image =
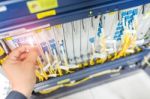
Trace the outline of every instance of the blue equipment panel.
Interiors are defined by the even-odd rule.
[[[13,13],[16,13],[18,14],[18,8],[22,6],[25,3],[18,4],[14,4],[10,5],[10,7],[12,6],[15,8],[9,8],[12,9],[17,9],[16,12],[15,11],[12,13],[8,11],[8,13],[6,12],[3,17],[3,15],[0,15],[1,22],[0,27],[0,33],[11,30],[19,28],[31,28],[39,26],[46,24],[50,24],[52,26],[54,25],[63,23],[79,19],[81,19],[85,18],[102,14],[127,8],[136,6],[141,5],[143,5],[150,2],[149,0],[129,0],[121,1],[123,0],[114,1],[112,0],[107,2],[103,2],[99,0],[94,0],[92,1],[84,2],[77,5],[74,5],[60,8],[56,9],[57,14],[54,16],[49,17],[47,18],[38,20],[35,14],[31,14],[29,15],[25,14],[24,16],[24,13],[28,13],[29,14],[29,10],[23,10],[28,8],[25,7],[22,9],[24,12],[23,14],[22,12],[23,16],[21,14],[20,16],[16,18],[16,14]],[[13,18],[8,20],[2,21],[4,17],[4,20],[8,15],[8,17],[11,16],[15,18]]]

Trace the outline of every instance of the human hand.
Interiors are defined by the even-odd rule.
[[[6,60],[3,64],[3,66],[2,66],[6,74],[6,75],[8,78],[12,87],[12,90],[17,91],[23,94],[27,97],[29,97],[31,95],[34,85],[36,82],[35,70],[36,68],[36,60],[38,56],[37,49],[27,45],[26,45],[19,47],[12,51],[8,56]]]

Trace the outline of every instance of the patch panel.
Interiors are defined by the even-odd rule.
[[[88,4],[86,5],[81,5],[79,4],[78,8],[74,6],[70,7],[71,5],[65,8],[61,11],[61,7],[51,9],[59,12],[53,16],[46,16],[50,12],[40,11],[34,12],[28,16],[25,11],[26,16],[20,18],[16,18],[19,16],[14,16],[6,21],[3,20],[4,26],[0,26],[0,48],[1,52],[0,55],[1,65],[5,59],[10,52],[21,45],[28,44],[32,46],[37,46],[40,53],[37,60],[38,66],[39,68],[36,70],[37,82],[34,89],[34,93],[47,94],[53,92],[53,91],[61,88],[77,86],[89,80],[94,78],[121,72],[123,68],[128,67],[128,69],[132,69],[131,67],[142,68],[135,63],[140,63],[149,52],[148,42],[149,44],[150,14],[149,16],[150,8],[149,0],[145,0],[142,2],[134,0],[120,1],[111,1],[101,2],[96,0],[91,2],[82,0],[82,4]],[[32,18],[39,14],[43,15],[44,12],[45,17],[38,19]],[[26,3],[23,1],[24,3],[20,2],[18,5]],[[130,6],[126,4],[131,3]],[[29,23],[29,19],[27,17],[31,18]],[[76,3],[80,3],[77,0]],[[6,11],[5,14],[9,14]],[[14,24],[14,22],[18,22]]]

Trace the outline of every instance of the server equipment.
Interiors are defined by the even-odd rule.
[[[40,53],[37,60],[37,64],[39,68],[35,72],[37,78],[37,82],[34,88],[33,94],[35,99],[49,96],[54,97],[58,97],[94,86],[105,81],[115,78],[123,74],[134,71],[138,69],[146,69],[150,64],[150,55],[149,57],[150,47],[150,0],[73,0],[6,0],[1,2],[0,3],[0,64],[2,64],[5,60],[8,54],[14,49],[22,45],[27,44],[33,46],[37,46]]]

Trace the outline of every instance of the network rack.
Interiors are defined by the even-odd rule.
[[[28,31],[28,32],[43,28],[49,30],[49,27],[54,27],[58,25],[62,24],[67,27],[68,22],[78,22],[80,20],[91,18],[90,20],[96,19],[98,16],[99,20],[95,20],[101,23],[97,23],[97,32],[101,31],[102,26],[101,25],[103,19],[105,19],[105,13],[115,18],[120,21],[125,17],[130,17],[127,15],[129,13],[134,17],[130,20],[134,21],[138,13],[142,14],[148,17],[150,16],[149,11],[150,13],[149,5],[150,7],[150,0],[124,0],[126,1],[118,0],[102,0],[104,1],[98,0],[77,0],[73,1],[67,0],[49,0],[53,5],[42,9],[36,10],[30,9],[30,5],[35,4],[37,7],[40,2],[37,0],[25,1],[27,0],[15,0],[13,1],[8,1],[0,3],[3,9],[0,13],[0,39],[4,39],[11,36],[22,35],[27,35],[27,33],[21,31]],[[145,34],[148,34],[144,38],[144,42],[143,42],[134,48],[135,52],[113,59],[109,60],[109,55],[104,62],[99,63],[97,59],[94,59],[94,64],[92,64],[90,58],[87,63],[90,66],[84,66],[84,63],[79,64],[84,68],[79,68],[73,73],[69,73],[62,76],[51,78],[41,82],[39,82],[35,85],[33,94],[35,95],[36,99],[38,98],[50,96],[55,97],[61,96],[66,94],[67,92],[79,89],[81,90],[81,88],[86,89],[89,84],[88,82],[92,81],[93,84],[97,82],[97,80],[91,80],[93,79],[97,79],[99,78],[98,82],[106,81],[104,80],[115,78],[112,74],[119,76],[119,75],[134,71],[137,69],[143,69],[145,65],[142,64],[145,56],[147,56],[149,53],[150,28],[149,24],[147,22],[146,30],[147,30]],[[124,30],[122,24],[117,21],[115,27],[115,28],[119,29],[120,33]],[[115,34],[117,35],[113,37],[119,42],[122,38],[117,38],[119,34]],[[78,64],[70,61],[71,59],[67,59],[70,64]],[[88,38],[90,42],[94,42],[92,38]],[[90,52],[87,56],[89,56],[94,52]],[[111,53],[112,56],[115,56],[115,53]],[[110,33],[107,31],[107,36]],[[21,9],[24,12],[20,12]],[[98,32],[97,35],[101,35]],[[9,45],[5,46],[9,48]],[[86,88],[82,88],[85,86],[86,84]],[[72,36],[70,34],[70,39]],[[91,51],[91,48],[88,49]],[[125,15],[125,16],[122,14],[127,14]],[[149,17],[148,20],[149,23]],[[80,83],[77,82],[80,81]],[[146,31],[141,31],[144,32]],[[70,84],[75,84],[73,85]]]

